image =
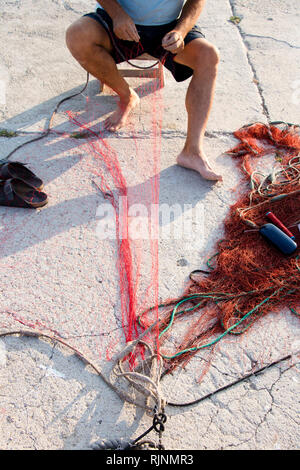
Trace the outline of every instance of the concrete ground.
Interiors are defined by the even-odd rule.
[[[115,135],[105,135],[105,142],[114,149],[134,195],[149,194],[149,183],[154,174],[152,156],[160,154],[160,203],[182,206],[182,214],[162,228],[170,228],[203,210],[203,217],[193,219],[194,239],[163,237],[159,240],[159,299],[180,295],[188,274],[194,269],[203,267],[216,242],[222,235],[222,222],[236,194],[232,189],[238,185],[241,176],[229,157],[223,154],[234,145],[233,131],[250,122],[280,120],[299,123],[300,85],[299,52],[300,13],[297,0],[217,0],[208,2],[199,22],[207,38],[220,49],[221,60],[215,100],[207,131],[206,150],[213,164],[224,176],[224,183],[212,184],[203,180],[197,174],[175,166],[175,158],[184,143],[186,124],[184,100],[188,82],[176,84],[168,72],[162,93],[143,87],[142,80],[130,79],[143,95],[139,109],[132,115],[130,127]],[[107,364],[106,350],[111,347],[113,354],[124,341],[121,323],[115,243],[99,239],[99,209],[105,200],[93,182],[99,182],[91,153],[91,142],[71,138],[70,133],[79,130],[63,111],[55,119],[54,134],[17,152],[12,159],[30,163],[32,169],[44,180],[50,203],[40,211],[0,208],[1,265],[0,278],[0,332],[33,326],[48,333],[58,332],[104,370]],[[136,437],[152,423],[141,410],[124,403],[68,349],[40,339],[13,336],[0,339],[0,449],[83,449],[99,438]],[[42,129],[55,105],[61,98],[80,91],[87,75],[73,59],[64,44],[64,32],[68,25],[83,13],[93,10],[95,2],[79,0],[2,0],[0,16],[0,85],[0,128],[20,132],[14,137],[0,137],[0,158],[4,158],[10,150]],[[299,445],[299,369],[294,358],[201,404],[188,408],[167,409],[168,419],[163,441],[166,449],[296,449]],[[217,348],[211,369],[204,380],[199,384],[201,356],[197,355],[185,369],[167,377],[162,385],[165,396],[171,401],[188,401],[226,384],[257,366],[268,363],[299,349],[299,321],[287,311],[264,317],[244,338],[226,340]],[[113,109],[115,97],[99,95],[97,82],[92,79],[85,93],[64,104],[61,111],[71,110],[83,122],[92,124],[99,133],[102,119]],[[139,291],[144,292],[147,286],[149,266],[143,263]],[[154,105],[157,117],[163,109],[161,139],[158,126],[151,121]],[[144,259],[150,261],[150,248],[142,245]],[[242,20],[236,24],[229,19],[235,16]]]

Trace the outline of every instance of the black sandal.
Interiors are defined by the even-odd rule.
[[[5,162],[0,165],[0,180],[5,180],[12,179],[16,178],[31,186],[36,189],[40,190],[44,187],[42,180],[39,178],[22,163],[20,162]]]
[[[48,199],[46,194],[38,190],[27,184],[23,181],[19,179],[11,179],[4,181],[0,181],[0,205],[5,206],[15,207],[30,208],[38,208],[43,206],[47,204]]]

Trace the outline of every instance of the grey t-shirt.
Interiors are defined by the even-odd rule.
[[[133,20],[135,24],[146,25],[159,25],[168,23],[178,18],[185,2],[185,0],[118,0],[118,2],[126,12]],[[101,6],[98,3],[97,8]]]

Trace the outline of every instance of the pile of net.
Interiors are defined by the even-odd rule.
[[[167,371],[173,371],[179,364],[184,365],[201,349],[211,348],[227,335],[239,335],[246,331],[260,318],[270,312],[279,312],[287,306],[293,314],[299,315],[300,297],[300,270],[299,249],[290,256],[286,256],[266,241],[259,232],[259,227],[268,222],[265,214],[271,210],[294,235],[299,248],[300,235],[298,226],[300,219],[300,138],[295,125],[268,125],[256,123],[237,130],[234,135],[239,141],[238,145],[227,153],[235,159],[243,174],[243,179],[238,200],[230,209],[224,224],[224,237],[217,245],[217,251],[208,262],[208,272],[202,271],[190,276],[191,280],[180,298],[168,301],[161,305],[159,331],[160,349]],[[177,342],[168,341],[173,327],[178,327],[183,319],[188,319],[188,326]],[[267,175],[258,170],[260,162],[272,158],[271,171]],[[145,329],[151,324],[151,310],[143,313],[138,320]]]

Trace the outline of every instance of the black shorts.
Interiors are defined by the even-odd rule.
[[[112,40],[112,44],[117,46],[111,53],[116,63],[124,62],[124,58],[131,60],[146,52],[156,58],[161,60],[166,68],[171,72],[177,82],[184,81],[192,75],[193,71],[190,67],[177,63],[173,60],[175,55],[165,50],[161,44],[164,36],[175,27],[177,20],[167,24],[156,26],[135,25],[140,37],[140,42],[126,41],[118,38],[113,31],[113,22],[107,12],[102,9],[98,8],[96,12],[89,13],[83,16],[91,17],[100,23],[108,32]],[[185,45],[197,38],[203,38],[205,37],[198,26],[194,26],[184,39]]]

